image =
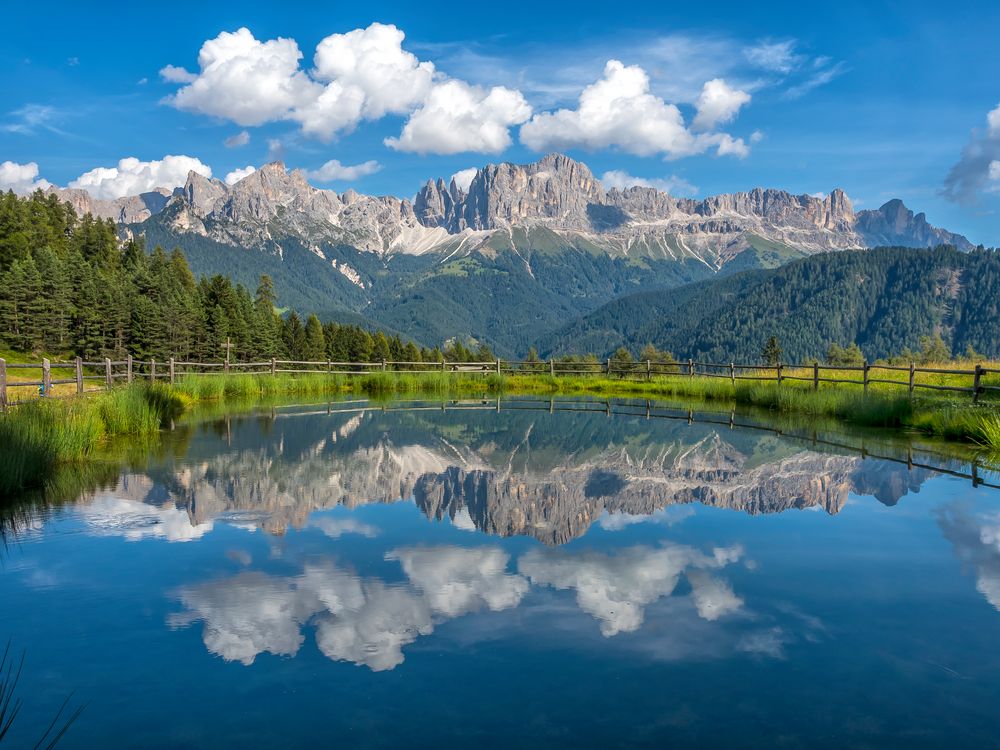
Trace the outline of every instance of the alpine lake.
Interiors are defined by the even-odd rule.
[[[570,747],[991,747],[1000,742],[1000,475],[997,457],[911,435],[661,402],[511,396],[487,400],[377,402],[357,400],[254,406],[228,413],[192,413],[150,446],[132,446],[123,462],[91,467],[43,497],[23,497],[5,509],[0,565],[0,637],[24,663],[16,691],[23,704],[2,747],[32,747],[63,703],[84,709],[58,744],[59,748]]]

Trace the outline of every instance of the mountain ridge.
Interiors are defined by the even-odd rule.
[[[49,188],[76,208],[126,225],[138,224],[173,207],[172,227],[178,231],[199,234],[239,247],[269,247],[275,235],[286,234],[303,241],[322,257],[324,245],[345,244],[383,256],[436,252],[447,256],[489,247],[492,238],[516,228],[546,227],[572,243],[622,257],[693,257],[717,270],[753,245],[751,235],[805,254],[886,244],[926,247],[944,243],[969,251],[973,246],[965,237],[930,225],[923,213],[915,214],[895,198],[877,209],[855,212],[848,196],[838,188],[821,198],[766,187],[697,199],[675,197],[651,187],[605,188],[586,165],[562,154],[550,154],[530,164],[497,163],[478,169],[467,191],[440,178],[428,180],[411,201],[390,196],[367,196],[350,189],[341,193],[311,186],[301,170],[287,170],[283,162],[272,162],[231,185],[190,171],[185,185],[172,191],[161,189],[109,201],[95,200],[81,190]]]

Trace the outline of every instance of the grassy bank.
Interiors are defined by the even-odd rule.
[[[283,396],[315,396],[354,393],[382,399],[401,394],[419,394],[446,397],[490,395],[505,393],[675,399],[741,404],[783,413],[837,419],[861,426],[914,429],[947,439],[972,442],[1000,452],[1000,411],[993,405],[973,407],[970,398],[961,402],[944,397],[909,397],[896,391],[874,390],[866,396],[857,386],[823,386],[818,390],[775,383],[689,377],[660,377],[646,382],[594,376],[575,377],[540,374],[501,376],[496,375],[396,372],[378,372],[356,376],[314,375],[234,375],[184,378],[173,385],[140,383],[85,398],[31,402],[0,416],[0,496],[45,483],[58,465],[92,461],[116,438],[153,438],[165,423],[196,403],[246,402]]]
[[[556,395],[591,395],[648,398],[685,399],[746,405],[784,413],[820,417],[830,417],[859,426],[915,429],[923,433],[947,439],[970,442],[1000,451],[1000,411],[995,402],[973,407],[970,396],[961,398],[933,395],[920,395],[911,399],[904,390],[872,387],[868,396],[857,386],[823,385],[815,391],[808,386],[748,381],[731,382],[725,379],[673,376],[655,378],[650,381],[633,381],[600,377],[569,377],[542,375],[516,375],[506,379],[505,388],[511,392]]]

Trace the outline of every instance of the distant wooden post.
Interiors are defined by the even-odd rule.
[[[692,377],[694,376],[694,361],[690,358],[688,362],[689,372],[689,376]]]
[[[273,377],[276,373],[276,359],[272,357],[270,361],[270,372]]]
[[[113,386],[113,381],[112,366],[110,358],[105,358],[104,362],[105,364],[105,371],[106,387],[109,391]]]
[[[783,365],[781,362],[777,362],[776,368],[777,384],[780,385],[782,381],[782,375]]]
[[[911,398],[914,392],[915,384],[915,365],[912,361],[909,366],[909,376],[908,387]]]
[[[150,365],[150,372],[149,376],[150,380],[150,383],[154,383],[156,376],[156,360],[151,358]]]
[[[611,373],[611,358],[608,358],[606,364],[606,372],[609,377]]]
[[[730,376],[732,385],[735,386],[735,365],[732,361],[729,366],[730,372]]]
[[[43,358],[42,363],[42,397],[51,397],[51,369],[50,360],[46,358]]]
[[[130,384],[133,382],[133,361],[132,357],[129,353],[126,358],[126,382]]]
[[[170,357],[168,364],[168,370],[169,382],[172,386],[175,382],[175,361],[173,357]]]
[[[554,376],[555,375],[554,364],[554,359],[550,358],[549,362],[550,376]]]
[[[648,358],[646,361],[646,371],[647,381],[651,380],[651,362]]]
[[[496,373],[499,377],[501,374],[501,360],[498,358],[496,361]]]
[[[982,369],[981,364],[976,364],[974,372],[973,387],[973,403],[978,403],[979,398]]]
[[[75,357],[75,374],[77,394],[83,394],[84,390],[83,374],[82,357]]]
[[[327,372],[329,375],[332,371],[332,365],[331,360],[328,359],[326,365],[327,363]]]
[[[813,380],[814,390],[818,390],[819,386],[819,367],[818,362],[814,362],[813,369]]]
[[[0,411],[6,411],[8,402],[7,393],[7,368],[5,358],[0,358]]]
[[[381,367],[382,371],[386,371],[387,367],[387,363],[385,359],[383,359],[381,363]]]
[[[445,373],[446,365],[446,361],[443,357],[441,363],[441,371]]]
[[[864,393],[867,394],[869,389],[869,371],[870,367],[868,361],[864,359],[863,364],[863,385]]]
[[[231,338],[227,336],[227,342],[221,346],[226,350],[224,365],[224,372],[228,373],[230,369],[230,355],[233,345],[231,342]]]

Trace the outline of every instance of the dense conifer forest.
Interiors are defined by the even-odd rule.
[[[223,343],[232,340],[232,358],[244,361],[274,357],[311,360],[360,361],[441,359],[441,351],[422,349],[398,336],[334,322],[321,323],[315,314],[303,319],[295,310],[281,317],[276,310],[280,295],[268,275],[261,276],[254,291],[219,274],[195,279],[181,250],[168,252],[158,246],[147,254],[142,237],[121,242],[113,222],[77,216],[69,205],[39,192],[23,200],[9,192],[0,196],[0,346],[17,351],[71,354],[90,360],[129,353],[138,358],[214,361],[224,357]]]
[[[937,357],[965,356],[968,352],[994,358],[1000,356],[1000,253],[983,247],[967,253],[944,246],[933,249],[893,248],[827,253],[797,260],[775,269],[747,271],[662,292],[641,293],[618,299],[542,338],[539,349],[544,355],[590,350],[606,356],[622,345],[633,350],[648,342],[672,352],[675,356],[717,362],[758,362],[771,336],[780,342],[785,362],[844,358],[843,349],[870,361],[934,349]]]

